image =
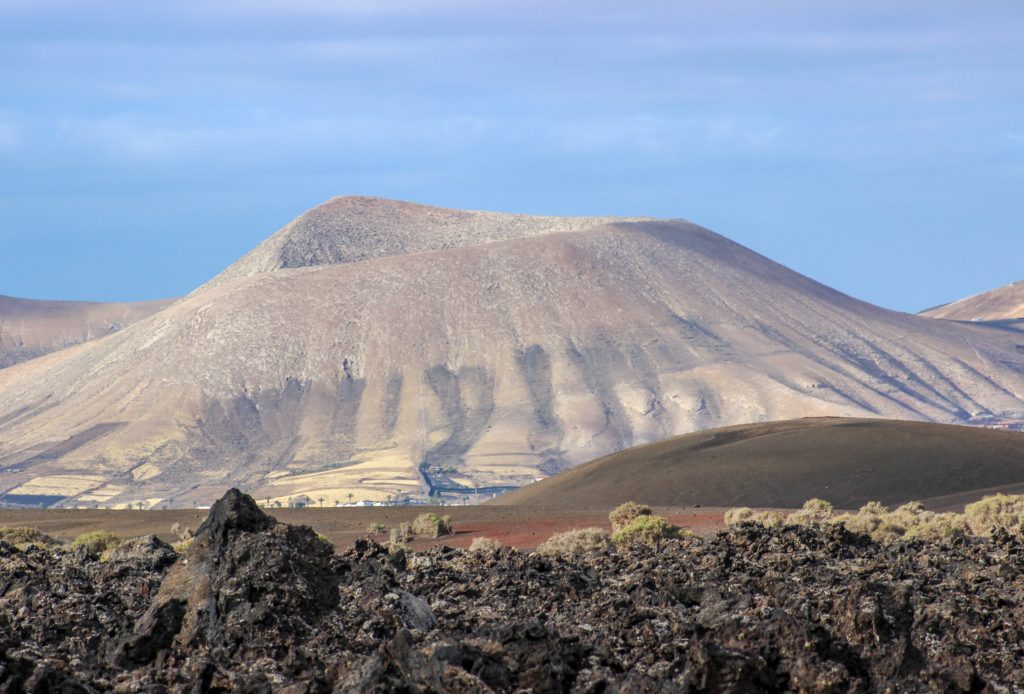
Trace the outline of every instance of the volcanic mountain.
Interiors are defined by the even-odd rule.
[[[119,330],[168,306],[172,300],[129,303],[109,303],[29,300],[0,295],[0,368],[100,337]]]
[[[1018,319],[1024,319],[1024,281],[1020,281],[957,301],[924,311],[920,315],[937,318],[966,321],[992,321]]]
[[[884,310],[836,292],[701,227],[679,220],[542,217],[442,209],[365,197],[342,197],[302,215],[204,286],[161,311],[112,335],[0,371],[0,466],[4,490],[14,495],[66,497],[64,503],[187,503],[214,499],[229,485],[284,502],[300,493],[330,503],[420,494],[464,495],[516,487],[619,449],[709,427],[812,415],[863,416],[953,422],[990,418],[1024,421],[1024,331],[923,318]]]
[[[939,507],[957,506],[1000,491],[1024,491],[1024,433],[910,421],[822,417],[725,427],[688,434],[618,452],[495,499],[492,504],[606,510],[630,500],[657,506],[740,506],[797,508],[810,498],[823,498],[839,508],[854,509],[871,500],[893,505],[917,500]]]

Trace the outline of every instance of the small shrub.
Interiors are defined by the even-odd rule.
[[[877,542],[889,542],[901,539],[919,539],[937,541],[948,540],[967,535],[970,530],[963,516],[955,513],[935,513],[926,511],[920,502],[909,502],[891,511],[878,502],[868,502],[855,514],[843,514],[832,518],[830,522],[843,524],[851,531],[866,534]]]
[[[609,517],[613,532],[617,531],[627,526],[636,518],[642,516],[650,516],[652,512],[649,506],[643,505],[630,501],[622,504],[617,507],[610,512]]]
[[[671,525],[663,517],[650,515],[635,517],[629,524],[612,533],[612,541],[616,544],[645,544],[656,548],[664,540],[680,537],[679,528]]]
[[[367,532],[372,535],[379,535],[383,534],[388,531],[386,527],[383,523],[375,522],[368,526]]]
[[[414,538],[409,523],[402,523],[397,527],[391,529],[389,539],[387,546],[390,551],[404,550],[408,548],[408,543]]]
[[[826,523],[832,518],[832,513],[833,507],[829,502],[819,499],[812,499],[805,502],[802,509],[791,514],[786,519],[786,523],[792,525],[810,525]]]
[[[600,528],[592,527],[588,528],[576,529],[553,535],[540,545],[536,551],[539,555],[548,556],[573,557],[584,556],[611,549],[611,540],[608,533]]]
[[[917,516],[916,522],[907,527],[904,537],[908,539],[917,538],[917,539],[937,541],[944,540],[946,541],[970,535],[970,529],[963,515],[954,513],[939,513],[923,512]]]
[[[910,501],[896,508],[893,512],[895,515],[903,517],[913,516],[924,512],[924,508],[922,503],[918,501]]]
[[[502,547],[501,543],[491,538],[485,537],[476,537],[469,546],[469,551],[474,553],[489,554],[496,552]]]
[[[746,522],[752,522],[755,514],[754,510],[748,507],[729,508],[723,515],[725,526],[731,527]]]
[[[0,527],[0,541],[16,546],[20,549],[24,549],[30,545],[35,545],[41,547],[54,546],[60,544],[57,540],[45,534],[34,528],[26,527]]]
[[[762,525],[767,528],[776,528],[781,527],[784,523],[784,517],[779,512],[773,511],[763,511],[755,514],[752,520]]]
[[[861,507],[857,513],[848,513],[833,517],[830,522],[844,525],[850,531],[868,535],[879,541],[884,536],[888,538],[902,536],[905,531],[905,525],[895,522],[894,515],[885,506],[878,502],[872,501]]]
[[[989,534],[993,529],[1002,528],[1013,531],[1020,528],[1024,523],[1024,495],[1013,495],[997,494],[982,499],[966,506],[964,515],[967,523],[972,531],[976,534]]]
[[[177,522],[172,524],[171,529],[172,534],[178,537],[179,541],[184,542],[192,539],[193,535],[193,531],[187,526],[183,526]]]
[[[763,511],[759,512],[747,507],[740,507],[727,510],[724,515],[724,521],[727,527],[733,527],[743,523],[753,523],[761,525],[767,528],[776,528],[781,526],[784,521],[783,517],[780,513],[773,511]]]
[[[889,512],[888,508],[879,502],[875,501],[869,501],[859,509],[858,514],[862,516],[882,516],[888,514]]]
[[[433,513],[425,513],[416,517],[413,522],[411,528],[413,534],[424,537],[435,538],[447,535],[452,534],[453,530],[450,516],[439,516]]]
[[[188,539],[182,540],[172,543],[171,547],[177,554],[181,554],[185,552],[191,545],[193,541],[193,537]]]
[[[84,547],[90,552],[94,554],[101,555],[108,550],[112,549],[118,545],[123,540],[119,536],[107,531],[100,530],[81,534],[72,543],[72,547]]]

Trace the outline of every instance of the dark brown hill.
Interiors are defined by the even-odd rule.
[[[839,508],[855,508],[872,499],[891,504],[956,495],[964,501],[1002,487],[1024,483],[1024,434],[973,427],[887,420],[824,417],[726,427],[680,436],[613,454],[498,498],[490,503],[576,508],[609,508],[628,500],[659,506],[705,505],[795,508],[810,498],[824,498]]]

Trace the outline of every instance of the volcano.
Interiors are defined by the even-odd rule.
[[[1010,327],[942,321],[885,310],[837,292],[695,224],[680,220],[602,217],[564,218],[453,210],[365,197],[341,197],[306,212],[202,287],[158,312],[105,337],[0,370],[0,482],[9,499],[42,497],[60,504],[207,504],[232,485],[281,504],[302,496],[321,504],[427,495],[455,497],[498,493],[631,446],[715,426],[825,415],[958,423],[1024,420],[1024,332]]]

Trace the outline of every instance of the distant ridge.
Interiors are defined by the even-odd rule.
[[[993,321],[1019,319],[1024,319],[1024,281],[1020,281],[947,304],[923,311],[920,315],[935,318],[966,321]]]
[[[283,504],[302,494],[329,503],[429,495],[459,498],[504,491],[624,448],[710,427],[818,415],[1006,424],[1024,421],[1024,330],[938,320],[884,310],[837,292],[697,225],[677,220],[602,217],[560,218],[449,210],[374,198],[336,198],[302,215],[205,285],[148,318],[96,341],[0,370],[0,471],[0,493],[61,498],[61,504],[206,504],[232,485]]]
[[[495,499],[492,504],[581,508],[609,508],[629,500],[661,506],[737,506],[797,508],[810,498],[824,498],[839,508],[854,509],[873,499],[890,505],[957,495],[962,503],[1016,484],[1019,493],[1024,482],[1024,433],[970,427],[871,419],[813,418],[736,426],[698,432],[619,452]]]
[[[126,303],[109,303],[32,300],[0,295],[0,368],[40,356],[110,334],[155,313],[169,305],[173,300]]]

